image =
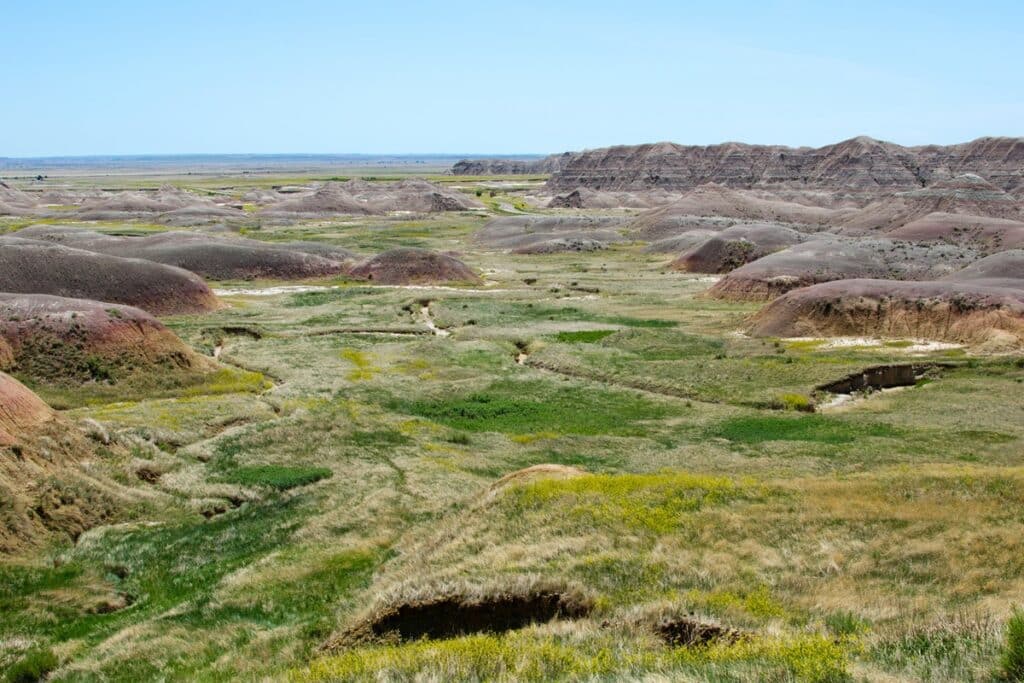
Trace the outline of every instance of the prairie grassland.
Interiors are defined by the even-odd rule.
[[[331,289],[299,293],[225,295],[229,307],[207,315],[167,319],[168,325],[201,352],[223,343],[224,376],[185,386],[95,386],[74,394],[42,391],[71,421],[96,420],[130,455],[101,463],[122,486],[158,500],[119,523],[86,532],[76,543],[0,563],[0,668],[41,666],[53,680],[229,679],[368,680],[671,680],[716,681],[989,680],[999,666],[1012,605],[1024,602],[1024,365],[1012,357],[975,357],[961,349],[913,356],[901,345],[831,348],[821,344],[749,339],[739,333],[756,306],[701,299],[706,280],[663,270],[665,260],[629,245],[587,254],[520,256],[478,251],[471,238],[483,217],[333,221],[253,229],[259,239],[319,239],[367,253],[398,245],[457,250],[487,278],[484,287],[395,288],[324,280]],[[330,647],[336,637],[375,604],[398,605],[449,592],[479,594],[532,580],[577,587],[593,597],[593,611],[584,618],[441,640]],[[797,410],[818,385],[863,367],[910,360],[955,363],[911,388],[872,395],[832,411],[810,414]],[[739,631],[743,638],[701,646],[670,646],[657,637],[657,622],[688,615]],[[566,477],[501,477],[539,463],[565,466]],[[431,335],[420,316],[423,304],[448,337]],[[280,284],[258,282],[215,286],[253,289]]]

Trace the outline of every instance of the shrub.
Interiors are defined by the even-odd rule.
[[[997,674],[998,680],[1007,681],[1024,681],[1024,610],[1016,608],[1008,621],[1006,627],[1006,639],[1000,660],[999,670]]]
[[[813,406],[809,397],[802,394],[792,393],[781,394],[779,399],[782,406],[788,410],[795,410],[805,412],[813,412]]]
[[[35,649],[29,651],[9,669],[4,679],[7,683],[33,683],[43,680],[47,674],[57,668],[58,660],[50,649]]]

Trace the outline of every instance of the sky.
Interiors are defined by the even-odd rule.
[[[687,144],[712,144],[726,141],[819,146],[862,134],[903,144],[956,143],[987,135],[1024,136],[1024,4],[1021,0],[841,1],[782,0],[691,2],[666,0],[517,2],[361,0],[356,2],[322,0],[126,2],[106,0],[0,0],[0,157],[63,156],[98,154],[274,153],[541,153],[666,140]]]

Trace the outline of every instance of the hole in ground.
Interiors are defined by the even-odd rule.
[[[849,394],[870,389],[882,389],[907,386],[912,386],[921,379],[931,370],[954,367],[950,364],[927,363],[923,364],[896,364],[872,367],[826,384],[816,387],[814,391],[835,394]]]
[[[674,646],[705,646],[716,642],[733,643],[741,639],[742,635],[739,631],[711,623],[703,622],[693,618],[666,619],[657,624],[655,628],[657,634],[668,644]]]
[[[378,613],[367,625],[368,635],[375,639],[395,639],[409,641],[425,638],[442,639],[477,633],[500,633],[521,628],[536,623],[543,623],[556,619],[573,619],[586,616],[591,610],[591,604],[577,596],[564,593],[543,591],[516,595],[496,595],[479,598],[447,597],[395,606]]]

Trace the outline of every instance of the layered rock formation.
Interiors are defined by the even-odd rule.
[[[805,236],[793,229],[775,224],[753,223],[732,226],[712,235],[690,248],[673,261],[671,265],[673,269],[687,272],[717,274],[729,272],[739,267],[768,255],[804,241]]]
[[[673,237],[693,229],[728,227],[722,224],[722,219],[732,219],[732,222],[765,222],[786,224],[810,231],[818,230],[841,221],[852,214],[852,210],[839,210],[762,197],[750,192],[727,188],[720,185],[705,185],[689,191],[676,201],[666,205],[640,214],[630,225],[640,238],[653,241]]]
[[[978,254],[972,250],[945,244],[921,244],[887,239],[845,238],[832,235],[820,237],[768,255],[734,270],[713,285],[708,294],[714,297],[733,300],[768,300],[792,290],[818,283],[859,278],[874,278],[888,280],[931,280],[945,276],[977,260]]]
[[[714,183],[734,188],[817,188],[854,193],[911,190],[963,173],[975,173],[1001,189],[1009,191],[1024,185],[1024,138],[982,138],[968,143],[946,146],[905,147],[864,136],[819,148],[754,145],[733,142],[707,146],[686,146],[667,142],[589,150],[571,155],[560,170],[554,173],[547,185],[553,193],[583,187],[598,190],[635,190],[655,188],[685,190],[707,183]]]
[[[888,232],[932,214],[953,214],[1014,220],[1024,220],[1024,207],[1014,197],[975,174],[963,174],[950,179],[938,181],[924,188],[894,194],[877,200],[842,220],[840,231],[845,234],[860,235]]]
[[[984,344],[993,349],[1014,349],[1024,346],[1024,250],[1011,250],[990,256],[935,281],[904,282],[876,279],[839,280],[793,290],[770,303],[754,317],[750,331],[754,336],[854,336],[931,339],[970,344]]]
[[[487,175],[522,175],[549,174],[558,171],[573,157],[573,153],[566,153],[550,155],[541,159],[529,160],[505,159],[465,159],[458,162],[453,166],[452,171],[454,175],[482,176]]]

